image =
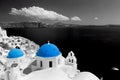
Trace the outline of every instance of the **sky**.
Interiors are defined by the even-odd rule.
[[[120,0],[0,0],[0,22],[13,22],[30,21],[40,21],[57,22],[72,23],[84,25],[97,25],[114,24],[120,24]]]

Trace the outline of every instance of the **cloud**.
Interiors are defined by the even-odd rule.
[[[98,20],[98,17],[94,17],[94,20]]]
[[[36,21],[45,20],[52,20],[65,21],[69,20],[69,17],[65,16],[54,11],[46,10],[45,9],[40,7],[33,6],[31,7],[26,8],[26,7],[20,9],[12,8],[9,14],[12,15],[23,16],[29,18],[31,18],[33,20],[38,20]]]
[[[113,67],[112,70],[119,71],[119,68],[115,67]]]
[[[70,20],[75,21],[83,21],[77,16],[75,16],[70,18],[72,19]]]

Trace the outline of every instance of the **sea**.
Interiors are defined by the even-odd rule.
[[[82,73],[82,71],[86,71],[91,72],[100,78],[103,77],[103,80],[119,80],[119,70],[114,70],[113,67],[119,68],[120,66],[120,59],[119,61],[120,55],[119,57],[120,51],[120,28],[118,27],[88,27],[82,26],[84,27],[78,27],[56,28],[6,28],[9,37],[10,36],[14,35],[17,36],[21,36],[29,39],[40,45],[40,46],[49,41],[51,43],[55,44],[59,49],[62,53],[62,54],[65,58],[68,54],[68,52],[72,51],[74,52],[77,59],[78,67],[78,68]]]

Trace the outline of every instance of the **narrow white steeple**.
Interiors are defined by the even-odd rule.
[[[66,64],[66,65],[70,65],[76,68],[77,68],[77,60],[75,56],[74,55],[73,51],[70,51],[68,54],[67,58],[66,56],[66,62],[65,60]]]

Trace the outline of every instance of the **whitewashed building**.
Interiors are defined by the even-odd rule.
[[[5,72],[6,76],[5,74],[5,79],[3,80],[19,80],[16,78],[20,78],[21,74],[22,75],[20,71],[20,63],[22,63],[24,58],[24,54],[20,49],[16,48],[15,48],[11,50],[10,50],[7,57],[6,70]]]
[[[40,70],[43,69],[51,68],[58,67],[62,65],[69,65],[76,69],[77,69],[76,57],[75,57],[73,52],[72,51],[69,53],[67,58],[65,59],[62,55],[62,54],[56,45],[53,44],[48,42],[48,43],[42,45],[39,49],[36,54],[36,63],[35,61],[36,65],[31,65],[31,67],[32,71],[40,69]],[[74,62],[69,62],[69,59],[73,61]]]
[[[2,29],[0,25],[0,37],[7,37],[7,33],[6,30]]]

